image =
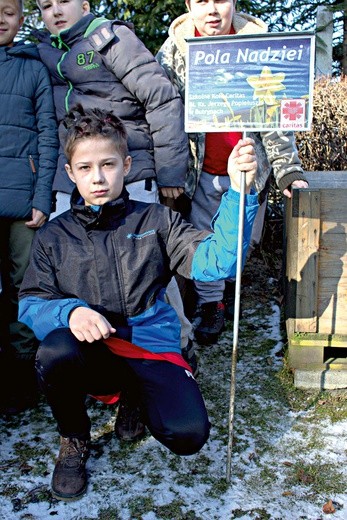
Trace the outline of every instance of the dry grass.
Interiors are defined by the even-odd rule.
[[[309,171],[334,171],[347,170],[347,128],[346,107],[345,100],[347,96],[347,80],[344,76],[339,82],[334,78],[322,78],[315,83],[313,101],[313,113],[312,130],[309,132],[296,132],[296,138],[300,156],[304,170]]]
[[[347,110],[345,102],[347,95],[347,77],[343,77],[339,81],[334,78],[323,78],[316,82],[314,87],[312,131],[299,132],[295,133],[299,154],[304,171],[340,171],[347,170]],[[282,249],[283,229],[283,197],[272,177],[268,202],[268,206],[260,249],[265,263],[270,266],[276,265]]]

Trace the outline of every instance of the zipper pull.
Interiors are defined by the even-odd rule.
[[[35,175],[36,172],[36,169],[34,161],[32,155],[29,155],[29,160],[32,171]]]

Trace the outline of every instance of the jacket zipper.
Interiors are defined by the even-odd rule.
[[[36,174],[37,172],[35,165],[34,160],[32,155],[29,155],[29,161],[31,169],[33,174]]]
[[[61,49],[65,48],[66,50],[65,51],[60,58],[57,64],[57,71],[60,77],[66,82],[68,87],[64,102],[66,112],[69,112],[69,99],[72,89],[73,91],[73,86],[71,82],[66,78],[64,76],[61,70],[61,65],[66,56],[71,49],[58,35],[57,39],[58,43],[58,48]]]

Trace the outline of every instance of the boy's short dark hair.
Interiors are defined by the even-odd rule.
[[[65,138],[64,151],[68,161],[70,163],[72,155],[79,140],[92,137],[102,137],[107,138],[113,141],[123,159],[128,156],[127,133],[124,125],[121,120],[110,111],[102,110],[97,108],[89,109],[84,109],[82,105],[78,104],[65,116],[63,123],[67,131]]]

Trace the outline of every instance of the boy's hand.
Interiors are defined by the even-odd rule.
[[[37,209],[33,208],[32,211],[32,220],[25,223],[27,227],[32,228],[38,228],[42,226],[45,222],[47,218],[47,216],[41,211]]]
[[[298,181],[294,181],[289,188],[286,188],[283,192],[283,193],[286,197],[290,198],[292,197],[291,188],[292,187],[294,186],[298,188],[308,188],[308,184],[306,181],[300,180],[296,180]]]
[[[161,195],[166,198],[170,198],[175,199],[179,197],[184,191],[185,190],[181,187],[163,187],[159,188]]]
[[[92,343],[97,340],[106,339],[110,336],[111,333],[115,333],[116,331],[106,319],[98,312],[85,307],[76,307],[71,313],[69,319],[69,326],[71,331],[79,341],[85,341]]]
[[[254,141],[250,138],[244,138],[246,139],[241,139],[233,149],[228,160],[228,173],[230,178],[231,186],[234,191],[240,191],[240,171],[246,171],[246,193],[249,193],[252,185],[255,179],[257,168],[257,164],[254,147]]]

